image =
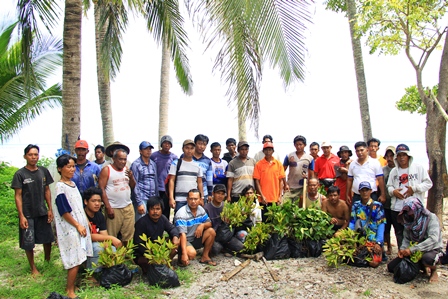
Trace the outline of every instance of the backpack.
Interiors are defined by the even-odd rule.
[[[178,161],[176,169],[174,185],[173,192],[175,192],[176,184],[179,170],[181,166],[182,162],[182,158],[181,157]],[[169,182],[172,175],[170,173],[166,178],[164,183],[165,185],[165,192],[168,198],[169,198]],[[173,193],[173,197],[174,199],[174,195]]]

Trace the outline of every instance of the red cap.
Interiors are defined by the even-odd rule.
[[[263,145],[263,149],[268,148],[274,148],[274,146],[272,142],[265,142]]]
[[[88,149],[89,147],[87,141],[83,140],[78,140],[75,144],[75,149],[77,148],[81,148]]]

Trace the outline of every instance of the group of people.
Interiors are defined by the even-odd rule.
[[[25,250],[33,275],[40,274],[34,264],[33,244],[44,244],[45,259],[49,261],[53,235],[51,223],[54,219],[63,265],[68,271],[66,295],[75,298],[74,283],[80,265],[88,259],[88,268],[96,260],[101,249],[98,243],[110,239],[114,247],[119,247],[133,239],[137,245],[135,262],[146,272],[147,264],[140,236],[144,233],[153,240],[167,232],[176,247],[171,256],[178,254],[179,266],[187,266],[196,255],[196,249],[204,247],[200,263],[216,265],[211,256],[222,251],[237,252],[243,248],[244,228],[229,241],[221,244],[215,240],[216,232],[222,221],[220,216],[224,201],[237,202],[242,194],[256,201],[263,208],[260,219],[253,218],[253,223],[266,220],[266,208],[274,203],[280,204],[284,199],[295,201],[302,206],[320,208],[331,215],[335,233],[346,228],[371,231],[368,238],[386,248],[385,253],[391,254],[390,230],[393,225],[397,239],[399,259],[417,250],[424,251],[423,263],[429,272],[431,281],[438,280],[435,268],[442,251],[442,239],[437,217],[424,208],[425,192],[432,188],[432,182],[423,167],[413,162],[409,147],[404,144],[387,147],[384,156],[379,155],[380,140],[374,138],[356,143],[354,147],[357,158],[352,160],[352,152],[348,146],[341,146],[336,155],[332,153],[332,142],[310,143],[309,154],[304,151],[308,141],[300,134],[293,139],[294,150],[283,159],[275,152],[272,135],[264,135],[261,149],[252,159],[249,155],[249,142],[226,139],[227,152],[221,157],[221,146],[217,141],[210,145],[211,159],[204,154],[210,139],[201,133],[193,138],[182,142],[182,153],[180,157],[171,152],[174,140],[168,135],[162,136],[157,152],[149,141],[142,141],[139,146],[140,157],[128,164],[129,147],[117,141],[106,147],[95,146],[95,161],[88,161],[89,145],[86,140],[78,140],[74,147],[76,158],[68,154],[59,155],[55,163],[61,177],[52,198],[49,186],[54,180],[46,168],[38,166],[39,146],[31,144],[24,149],[24,157],[27,164],[15,174],[12,184],[19,216],[20,234],[20,247]],[[318,191],[321,185],[326,189],[326,197]],[[170,210],[174,209],[173,222],[170,222]],[[419,243],[410,248],[410,241]],[[105,161],[105,154],[112,161]],[[318,156],[320,148],[324,154]],[[104,204],[104,215],[100,209]]]

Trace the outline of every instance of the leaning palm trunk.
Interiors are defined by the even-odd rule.
[[[369,140],[372,136],[372,131],[370,119],[369,105],[368,101],[367,90],[364,68],[363,60],[361,43],[360,38],[355,31],[356,13],[356,5],[354,0],[346,0],[347,10],[347,14],[349,22],[351,39],[357,83],[359,104],[360,108],[361,119],[363,135],[365,141]]]
[[[82,13],[82,0],[65,0],[65,11],[63,35],[63,85],[62,96],[63,100],[62,107],[62,133],[61,142],[62,148],[71,151],[80,134],[80,95],[81,73],[81,35]]]
[[[101,59],[101,45],[104,41],[105,31],[108,24],[100,25],[100,9],[98,6],[98,2],[94,1],[95,28],[96,50],[97,68],[97,72],[98,90],[100,107],[102,123],[103,137],[103,144],[106,145],[113,143],[115,139],[114,136],[113,122],[111,101],[110,84],[110,78],[107,72],[103,66],[103,63]]]
[[[160,86],[159,109],[159,140],[160,140],[162,136],[168,134],[168,120],[169,104],[169,100],[170,62],[171,57],[169,49],[167,43],[166,39],[162,39],[162,54],[161,71]]]
[[[246,131],[246,121],[242,113],[239,112],[239,109],[238,111],[238,137],[240,141],[243,140],[247,140],[246,137],[247,136]]]

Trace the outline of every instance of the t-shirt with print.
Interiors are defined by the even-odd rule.
[[[287,182],[290,188],[294,189],[298,189],[303,187],[304,178],[303,175],[304,172],[308,174],[308,170],[314,170],[314,160],[312,156],[308,154],[304,153],[302,155],[299,159],[296,152],[292,152],[285,157],[283,164],[285,167],[289,166],[289,171],[287,179]]]
[[[175,187],[174,196],[175,201],[184,202],[186,201],[188,195],[188,191],[192,189],[198,189],[197,178],[202,178],[202,170],[196,162],[192,161],[188,161],[182,160],[179,171],[177,173],[176,183]],[[172,175],[176,175],[177,165],[179,160],[175,160],[171,163],[169,174]]]
[[[211,160],[213,173],[213,185],[220,184],[224,184],[225,186],[227,181],[226,176],[226,172],[228,164],[227,161],[226,161],[222,159],[221,158],[219,162],[215,162],[212,158]]]
[[[102,231],[106,231],[107,229],[106,222],[105,218],[101,212],[102,211],[99,211],[95,213],[93,217],[90,217],[86,212],[86,215],[90,223],[91,227],[91,234],[99,234],[101,230]]]

